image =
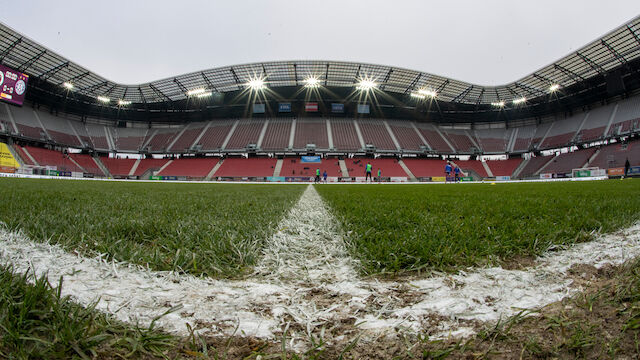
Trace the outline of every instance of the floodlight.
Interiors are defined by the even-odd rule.
[[[118,102],[118,105],[123,106],[130,105],[131,103],[131,101],[128,101],[120,99]]]
[[[264,82],[263,79],[257,78],[255,79],[251,79],[247,84],[252,90],[256,90],[255,91],[264,89],[266,87]]]
[[[521,104],[525,102],[526,102],[526,98],[524,97],[520,97],[522,98],[513,99],[512,103],[515,105]]]
[[[435,91],[427,89],[422,89],[418,90],[418,93],[424,95],[424,96],[433,98],[437,97],[437,93]]]
[[[212,92],[210,91],[208,92],[203,92],[198,94],[197,97],[199,98],[203,98],[207,97],[212,96]]]
[[[357,89],[364,91],[368,91],[376,87],[377,87],[377,85],[374,81],[366,79],[361,79],[358,84]]]
[[[105,103],[109,103],[110,101],[111,100],[107,97],[103,96],[98,96],[97,99],[98,100],[101,102]]]
[[[426,96],[422,94],[413,92],[411,92],[410,95],[411,97],[424,100],[425,98],[426,100]]]
[[[505,106],[505,102],[504,101],[501,101],[497,102],[492,102],[491,105],[495,107],[503,107]]]
[[[196,88],[198,89],[194,89],[187,91],[187,96],[192,96],[201,94],[206,92],[207,91],[203,88]]]
[[[64,82],[63,85],[66,88],[70,90],[74,88],[74,85],[72,83],[68,82]]]
[[[304,80],[304,83],[305,81],[307,87],[318,87],[320,82],[316,77],[310,77]]]
[[[554,92],[558,90],[560,87],[560,85],[558,84],[552,84],[549,88],[550,92]]]

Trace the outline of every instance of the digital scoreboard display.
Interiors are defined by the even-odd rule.
[[[29,76],[27,75],[0,64],[0,100],[18,105],[22,105],[24,100]]]

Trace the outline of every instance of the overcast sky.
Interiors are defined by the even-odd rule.
[[[487,1],[331,0],[264,1],[114,0],[104,1],[82,0],[0,0],[0,21],[69,59],[110,80],[125,84],[136,84],[210,68],[246,63],[277,60],[342,60],[396,66],[435,74],[481,85],[498,85],[517,80],[579,48],[640,14],[640,0],[570,0]]]

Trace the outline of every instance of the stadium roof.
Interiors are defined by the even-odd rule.
[[[482,86],[423,72],[383,65],[330,61],[279,61],[229,66],[190,73],[138,85],[118,84],[88,70],[39,44],[5,25],[0,23],[0,63],[26,73],[37,79],[61,87],[66,83],[73,84],[73,92],[91,98],[106,97],[112,100],[111,104],[116,107],[118,100],[139,104],[185,101],[189,90],[205,88],[209,91],[221,93],[235,92],[247,88],[250,79],[263,78],[268,88],[303,86],[310,75],[316,77],[322,85],[328,87],[355,87],[361,79],[366,78],[375,81],[379,89],[385,92],[408,95],[421,89],[436,91],[438,101],[463,104],[486,105],[503,101],[509,105],[515,99],[524,98],[528,101],[549,95],[551,85],[558,85],[562,89],[578,84],[598,75],[605,75],[610,71],[640,57],[640,16],[555,62],[511,83],[500,86]]]

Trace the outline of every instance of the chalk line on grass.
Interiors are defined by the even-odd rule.
[[[199,332],[214,335],[244,335],[275,340],[286,326],[290,337],[299,344],[304,343],[310,334],[318,335],[323,327],[327,342],[344,340],[344,333],[363,332],[361,341],[371,341],[380,336],[394,336],[398,331],[427,333],[433,338],[471,335],[476,321],[494,321],[514,314],[524,308],[536,308],[559,300],[575,292],[567,272],[575,264],[587,264],[600,267],[606,264],[617,265],[640,255],[640,223],[615,234],[600,236],[594,241],[575,245],[566,250],[551,252],[540,258],[535,266],[526,270],[508,270],[500,268],[480,268],[454,274],[398,282],[361,279],[356,274],[357,261],[350,257],[336,221],[313,187],[309,186],[282,222],[278,232],[269,240],[254,274],[247,280],[219,280],[147,270],[140,266],[125,263],[107,262],[101,257],[88,258],[64,251],[61,247],[43,243],[32,242],[22,234],[0,230],[0,262],[12,264],[19,273],[30,271],[38,275],[47,274],[51,283],[56,283],[60,276],[64,276],[62,293],[71,297],[80,304],[87,305],[99,299],[97,309],[112,314],[120,320],[146,325],[172,307],[181,306],[178,310],[159,319],[157,324],[166,330],[186,336],[188,323]]]

